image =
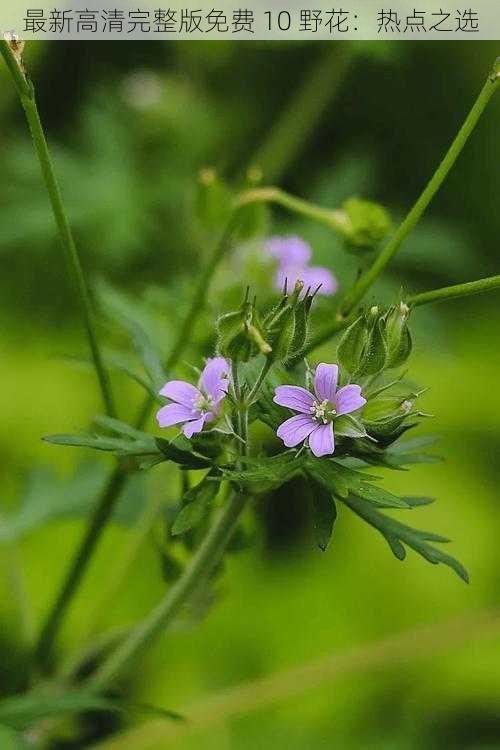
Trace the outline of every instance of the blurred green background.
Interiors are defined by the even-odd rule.
[[[67,206],[87,271],[95,284],[110,283],[146,316],[166,349],[185,307],[196,269],[215,240],[192,220],[198,170],[213,165],[227,180],[238,180],[257,162],[265,176],[297,195],[334,207],[353,194],[383,203],[397,221],[416,199],[463,120],[499,50],[494,42],[329,43],[33,43],[25,51]],[[495,607],[499,598],[498,489],[500,480],[499,297],[493,294],[417,311],[413,319],[415,346],[410,375],[419,385],[431,387],[421,406],[436,416],[419,431],[438,434],[445,462],[387,476],[387,487],[409,494],[436,496],[437,504],[413,512],[415,525],[445,534],[472,577],[468,588],[445,567],[433,567],[413,555],[401,565],[375,533],[342,507],[331,548],[323,555],[313,545],[309,512],[297,486],[261,502],[255,520],[246,519],[255,536],[253,547],[229,559],[216,604],[206,617],[191,611],[155,645],[122,685],[132,699],[184,711],[189,704],[203,705],[214,692],[411,629]],[[0,315],[1,319],[0,432],[1,514],[21,517],[18,531],[1,536],[0,690],[7,695],[23,685],[27,648],[61,581],[108,462],[40,442],[43,434],[83,430],[101,406],[92,371],[76,359],[87,351],[62,261],[51,215],[18,101],[3,66],[0,70]],[[500,633],[379,670],[361,669],[284,700],[270,698],[263,706],[228,717],[218,703],[209,721],[172,739],[155,737],[147,723],[130,748],[309,750],[315,748],[406,750],[424,748],[500,749]],[[370,298],[392,300],[401,287],[412,292],[498,273],[500,169],[499,96],[493,100],[447,182]],[[93,633],[135,622],[156,603],[165,589],[160,552],[167,545],[161,525],[161,506],[178,498],[181,480],[173,470],[162,467],[134,481],[103,541],[63,629],[59,656],[64,659]],[[210,351],[209,320],[239,296],[249,277],[263,298],[270,295],[252,258],[267,234],[300,233],[313,246],[314,262],[330,266],[344,289],[356,272],[357,261],[328,230],[273,210],[249,246],[239,249],[217,276],[210,310],[191,346],[192,359]],[[120,417],[129,419],[140,399],[138,390],[116,375]],[[93,716],[83,726],[83,748],[114,727]],[[126,560],[132,561],[119,591],[111,584]],[[329,343],[314,359],[331,361],[335,349]],[[328,315],[328,302],[320,302],[318,316]],[[104,321],[103,336],[117,338]]]

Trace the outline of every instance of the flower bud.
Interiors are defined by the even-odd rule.
[[[373,249],[391,230],[392,224],[389,214],[384,207],[378,204],[353,197],[344,202],[341,211],[344,221],[343,233],[347,243],[358,251]]]
[[[387,446],[400,437],[406,430],[415,425],[415,418],[425,416],[422,412],[414,411],[415,393],[405,396],[381,396],[368,400],[363,412],[363,423],[368,434],[382,446]]]
[[[254,301],[250,302],[246,297],[239,310],[222,315],[218,320],[216,325],[218,337],[218,351],[223,355],[235,361],[247,361],[253,355],[258,353],[268,355],[272,352],[271,345],[266,341],[264,329],[258,317]]]
[[[313,297],[308,294],[301,300],[304,285],[302,281],[297,281],[293,291],[290,295],[285,292],[278,304],[267,317],[264,324],[266,332],[266,338],[272,346],[272,359],[284,361],[296,357],[304,345],[307,335],[307,319]]]
[[[362,314],[345,332],[339,344],[338,351],[338,358],[340,362],[350,373],[354,377],[361,377],[378,373],[384,368],[387,356],[387,346],[385,338],[385,322],[380,313],[378,306],[374,306],[369,311]]]
[[[390,308],[385,315],[385,330],[387,346],[387,356],[386,367],[391,368],[400,367],[408,358],[412,349],[412,341],[410,332],[407,324],[407,320],[409,315],[409,308],[403,301],[401,303]]]
[[[204,168],[199,172],[196,197],[196,214],[198,219],[203,227],[208,230],[214,230],[218,229],[228,221],[232,208],[233,200],[233,196],[229,188],[218,176],[214,168]]]

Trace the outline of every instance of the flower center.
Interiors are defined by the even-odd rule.
[[[199,396],[193,399],[193,407],[195,411],[199,411],[203,414],[215,410],[215,404],[213,399],[210,395],[206,394],[200,394]]]
[[[324,400],[321,402],[315,400],[310,408],[310,412],[312,416],[313,420],[321,424],[326,424],[333,421],[336,415],[336,408],[328,400]]]

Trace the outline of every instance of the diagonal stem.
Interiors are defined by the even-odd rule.
[[[61,194],[37,106],[33,84],[25,76],[8,41],[0,39],[0,51],[11,74],[26,116],[48,194],[61,242],[70,277],[76,293],[91,354],[98,380],[106,413],[110,416],[116,415],[109,376],[104,363],[98,340],[94,315],[88,286],[64,207]]]
[[[410,296],[405,300],[407,304],[413,307],[436,302],[445,301],[453,298],[469,296],[500,288],[500,275],[496,275],[478,280],[450,286],[424,292]]]
[[[127,475],[119,464],[113,471],[96,505],[81,543],[74,556],[65,579],[54,604],[48,615],[39,637],[36,649],[36,654],[38,661],[44,669],[49,669],[56,637],[69,605],[81,582],[95,548],[113,512],[122,489],[126,483]],[[176,364],[190,339],[190,333],[206,303],[208,289],[219,265],[231,246],[239,219],[237,210],[233,215],[207,262],[194,291],[192,301],[184,322],[180,328],[171,350],[165,361],[165,366],[168,371]],[[146,397],[135,425],[140,428],[148,418],[154,402],[150,397]]]
[[[345,296],[341,303],[339,314],[332,323],[321,331],[311,340],[306,348],[306,354],[327,341],[345,326],[345,320],[351,313],[397,252],[408,235],[414,228],[424,212],[442,185],[475,128],[488,103],[500,84],[499,63],[497,61],[461,128],[434,174],[412,208],[395,233],[379,254],[370,268],[361,275],[351,289]]]
[[[218,518],[197,550],[181,577],[158,605],[142,623],[110,654],[87,684],[88,689],[99,691],[106,689],[115,678],[150,641],[169,625],[189,598],[210,576],[220,561],[231,538],[237,523],[248,499],[246,495],[235,493],[222,510]]]

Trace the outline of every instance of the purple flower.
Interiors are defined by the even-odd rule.
[[[335,278],[326,267],[308,265],[312,254],[311,247],[299,237],[292,236],[290,237],[275,237],[270,239],[266,246],[268,251],[278,262],[278,267],[274,279],[275,287],[280,291],[284,288],[285,280],[289,289],[292,289],[299,280],[304,283],[304,294],[309,288],[313,291],[319,287],[319,294],[328,295],[334,294],[338,286]]]
[[[314,379],[314,395],[302,387],[291,385],[278,386],[275,390],[274,402],[299,413],[295,416],[291,417],[279,426],[277,433],[287,447],[294,447],[307,439],[312,453],[317,457],[333,454],[335,449],[334,434],[334,420],[338,417],[352,412],[364,406],[366,400],[361,394],[360,385],[350,384],[337,390],[338,368],[336,364],[321,363],[317,366]]]
[[[212,421],[219,415],[222,401],[226,396],[230,380],[230,365],[223,357],[218,357],[207,360],[205,367],[201,374],[197,387],[185,381],[175,380],[167,382],[159,392],[163,396],[173,401],[159,409],[155,417],[160,427],[167,427],[184,422],[183,433],[188,438],[202,430],[205,424]]]

